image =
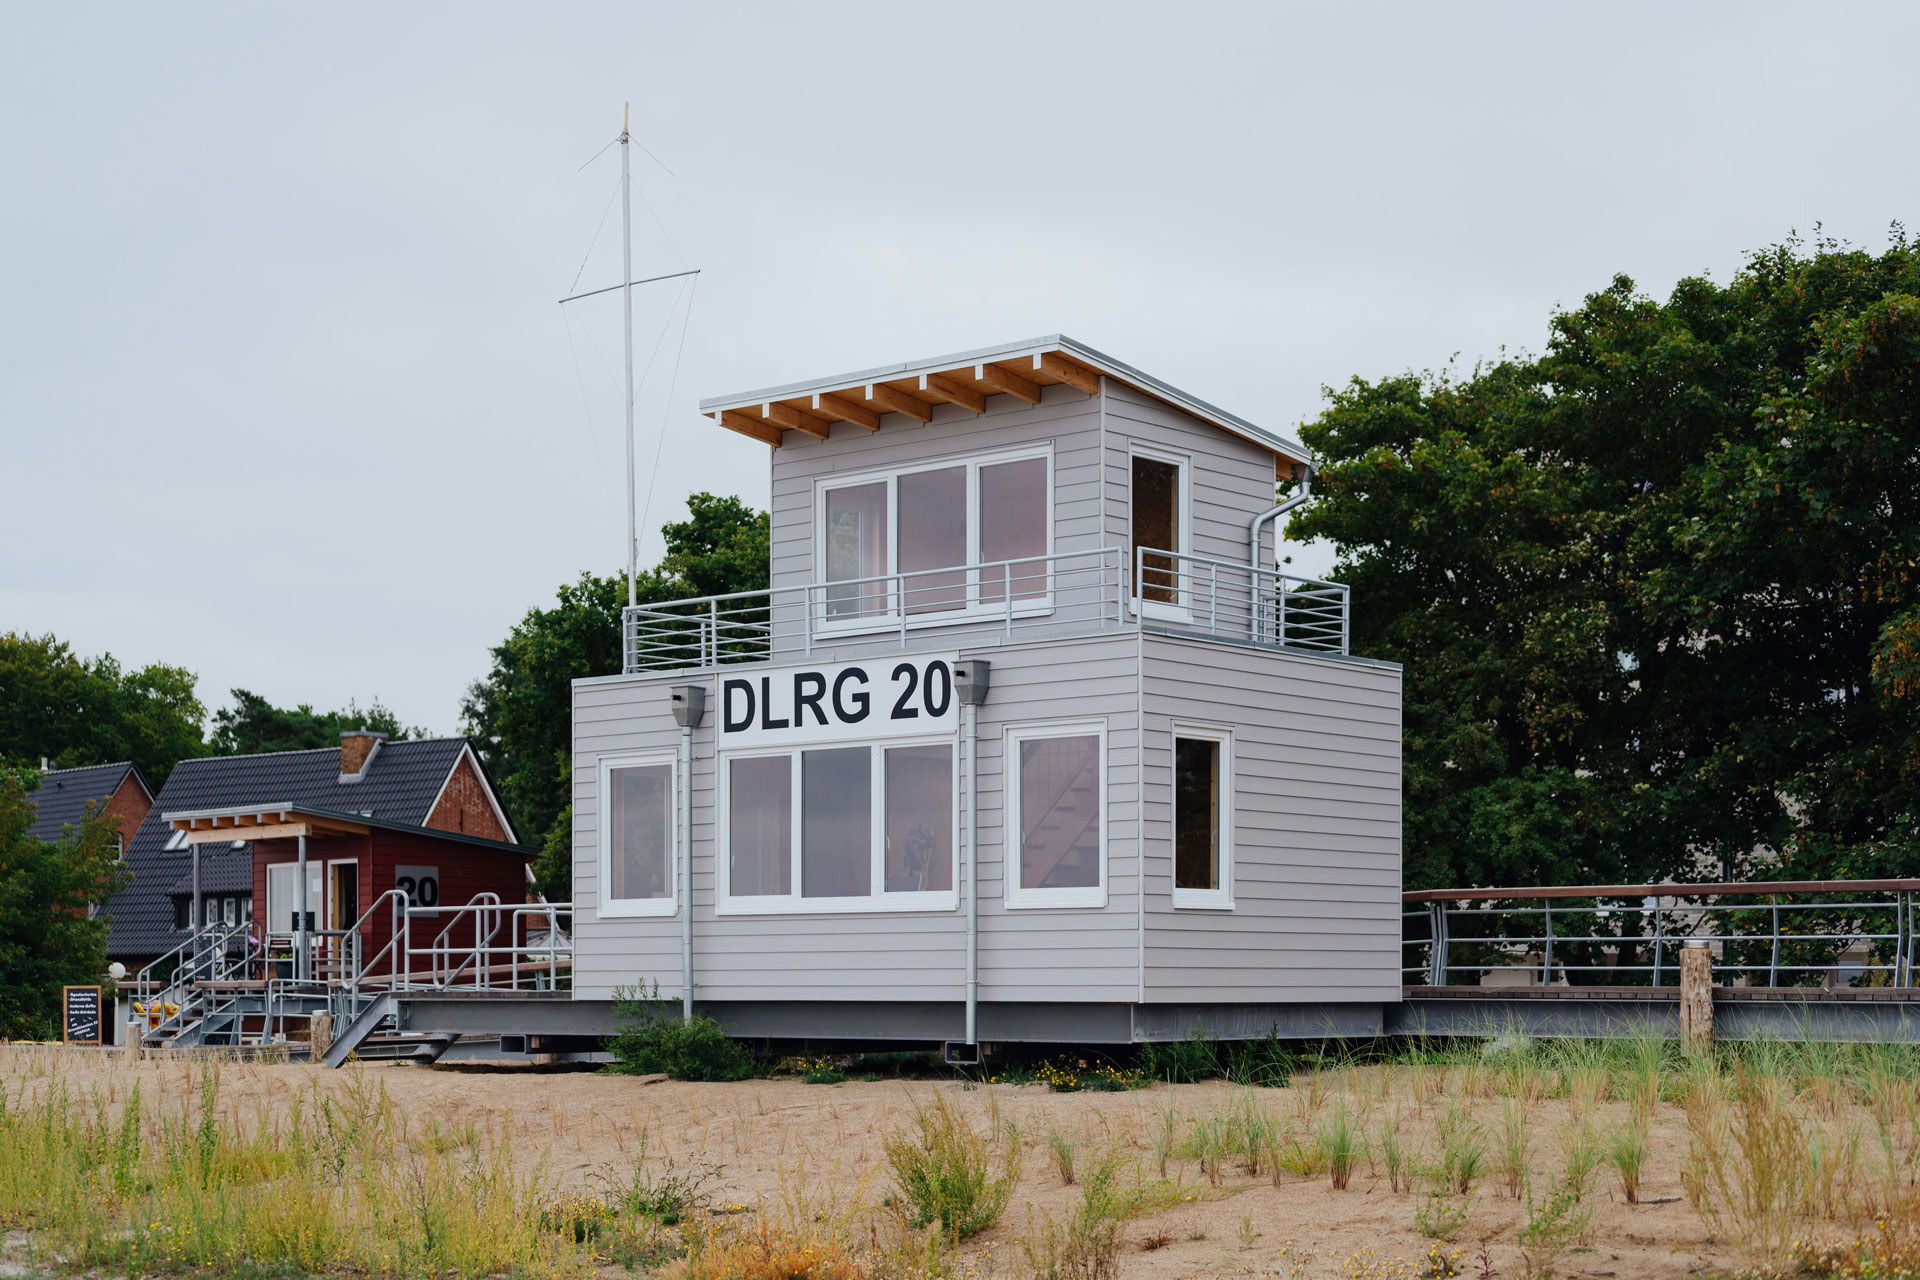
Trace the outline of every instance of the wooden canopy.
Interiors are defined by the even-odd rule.
[[[985,413],[987,396],[1003,393],[1037,406],[1045,386],[1065,384],[1092,395],[1098,389],[1099,373],[1060,354],[1042,352],[1014,359],[987,361],[762,402],[758,405],[711,412],[722,425],[778,448],[783,430],[792,429],[825,440],[832,422],[845,422],[878,431],[884,413],[901,413],[922,423],[930,421],[935,405],[955,404],[976,414]]]
[[[165,814],[164,819],[174,830],[186,832],[186,844],[230,844],[236,841],[256,841],[307,836],[367,834],[371,826],[343,815],[317,813],[291,805],[274,805],[244,809]]]
[[[1102,377],[1113,378],[1275,452],[1277,474],[1289,474],[1294,466],[1310,464],[1311,454],[1298,445],[1063,336],[1053,337],[702,401],[701,411],[725,427],[778,449],[789,429],[824,441],[834,423],[849,423],[869,431],[880,430],[884,415],[898,413],[921,423],[929,422],[938,406],[953,405],[976,415],[985,413],[989,396],[1005,395],[1038,406],[1047,387],[1064,385],[1090,395],[1099,393]]]

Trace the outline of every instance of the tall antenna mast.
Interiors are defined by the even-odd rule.
[[[623,104],[623,128],[620,136],[621,188],[623,223],[623,247],[622,286],[624,315],[626,486],[628,548],[627,569],[627,603],[630,608],[637,603],[637,539],[633,364],[631,234],[629,156],[629,129],[630,103]]]

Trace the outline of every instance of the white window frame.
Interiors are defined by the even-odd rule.
[[[828,491],[876,483],[887,484],[886,577],[896,574],[899,560],[898,480],[903,476],[964,466],[967,470],[967,563],[952,570],[966,573],[966,603],[958,608],[908,615],[905,624],[910,629],[1007,616],[1006,603],[981,600],[980,547],[980,470],[984,467],[1039,458],[1046,462],[1045,509],[1047,588],[1042,594],[1013,602],[1013,617],[1042,616],[1053,612],[1052,558],[1055,553],[1055,464],[1053,444],[1050,440],[1037,445],[985,453],[956,455],[906,466],[817,477],[814,492],[814,586],[819,589],[832,584],[826,575],[826,516]],[[826,615],[824,591],[809,600],[814,635],[847,635],[899,629],[901,622],[900,611],[889,586],[887,612],[837,620]]]
[[[346,930],[360,914],[356,904],[354,919],[342,921],[333,918],[337,902],[337,871],[340,866],[353,865],[356,869],[356,898],[361,896],[361,887],[357,880],[359,861],[358,857],[325,859],[321,891],[321,906],[315,911],[322,930]]]
[[[959,746],[956,733],[853,741],[819,741],[725,751],[716,755],[715,870],[717,915],[739,915],[872,913],[887,914],[957,910],[959,903]],[[842,749],[866,747],[870,754],[871,893],[864,897],[803,897],[802,840],[804,805],[801,753],[805,751]],[[936,745],[951,748],[952,889],[887,893],[885,885],[885,751],[898,748]],[[789,757],[791,770],[790,893],[783,895],[733,895],[730,862],[731,764],[736,759]]]
[[[1109,820],[1110,798],[1106,721],[1094,720],[1031,722],[1009,725],[1003,730],[1002,759],[1004,824],[1002,850],[1003,900],[1008,909],[1105,908],[1108,899],[1109,869]],[[1091,735],[1097,738],[1097,772],[1099,792],[1098,885],[1089,887],[1030,889],[1021,886],[1020,779],[1020,744],[1026,741]]]
[[[681,841],[680,788],[679,764],[675,750],[602,754],[597,760],[597,909],[599,918],[656,918],[677,916],[680,910],[679,855]],[[612,833],[612,771],[630,767],[660,767],[668,767],[668,837],[665,894],[657,898],[615,898],[611,896],[613,846]]]
[[[1234,737],[1230,727],[1175,722],[1169,738],[1169,808],[1172,818],[1168,846],[1173,908],[1181,910],[1234,910],[1233,833],[1235,816],[1234,795]],[[1177,744],[1182,738],[1218,743],[1219,829],[1219,887],[1211,890],[1181,888],[1177,882],[1178,787],[1177,782]]]
[[[1177,558],[1196,554],[1192,544],[1192,456],[1131,442],[1128,451],[1128,474],[1126,527],[1128,554],[1127,573],[1132,576],[1137,555],[1133,540],[1134,503],[1133,482],[1133,459],[1139,457],[1177,467],[1177,511],[1176,516],[1177,548],[1156,550],[1171,551]],[[1141,617],[1192,622],[1191,604],[1186,572],[1181,560],[1175,558],[1176,598],[1172,604],[1142,599],[1138,581],[1132,585],[1132,605]]]

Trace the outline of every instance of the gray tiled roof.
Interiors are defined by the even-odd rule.
[[[365,814],[395,822],[421,826],[468,743],[466,738],[383,742],[358,782],[340,783],[338,748],[183,760],[173,770],[139,831],[129,843],[126,856],[133,879],[128,888],[110,900],[106,909],[113,916],[108,948],[110,957],[131,959],[164,954],[182,939],[174,933],[171,894],[190,872],[190,854],[163,848],[171,835],[164,814],[260,804],[302,804],[344,813]],[[241,882],[251,885],[251,850],[217,846],[225,852],[202,860],[203,892],[213,892],[212,874],[241,892]],[[248,868],[242,877],[233,868]]]
[[[104,803],[118,788],[129,772],[138,773],[129,761],[63,770],[54,770],[43,774],[40,788],[29,793],[28,800],[36,806],[36,818],[28,833],[46,842],[59,840],[66,825],[80,823],[87,801]],[[124,831],[123,837],[132,837],[132,831]]]

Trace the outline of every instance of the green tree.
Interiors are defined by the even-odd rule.
[[[568,802],[572,679],[615,674],[622,670],[621,616],[626,600],[625,574],[601,576],[583,572],[577,581],[561,586],[553,608],[530,610],[493,653],[489,674],[469,687],[462,716],[523,840],[544,847],[535,872],[542,891],[556,901],[570,896],[570,807]],[[696,493],[688,499],[688,519],[661,528],[667,551],[660,563],[637,576],[637,599],[644,603],[766,589],[768,582],[768,517],[735,497]]]
[[[177,761],[207,753],[202,737],[206,711],[195,695],[196,676],[182,668],[158,664],[126,672],[110,654],[91,660],[79,657],[54,635],[0,634],[0,760],[35,766],[42,757],[61,768],[131,760],[157,789]]]
[[[231,691],[235,706],[215,712],[211,750],[216,755],[249,754],[301,750],[338,746],[340,733],[363,728],[384,734],[394,741],[428,736],[425,729],[406,726],[376,698],[363,713],[351,699],[346,710],[316,713],[308,703],[289,708],[277,708],[260,696],[238,688]]]
[[[1624,276],[1554,320],[1547,352],[1451,373],[1351,381],[1302,433],[1323,458],[1318,501],[1293,523],[1291,535],[1334,540],[1340,577],[1353,586],[1355,651],[1404,663],[1405,829],[1409,886],[1639,880],[1786,865],[1794,874],[1847,867],[1850,850],[1885,849],[1920,776],[1914,675],[1920,675],[1920,456],[1915,416],[1920,399],[1920,257],[1899,231],[1880,256],[1824,241],[1755,252],[1730,283],[1683,279],[1664,303],[1642,296]]]
[[[58,1034],[60,987],[96,983],[105,969],[108,917],[89,915],[91,905],[102,901],[125,884],[125,871],[118,861],[119,820],[90,802],[80,823],[68,826],[60,842],[44,842],[28,833],[36,812],[24,779],[17,771],[0,771],[0,1038],[52,1038]]]

